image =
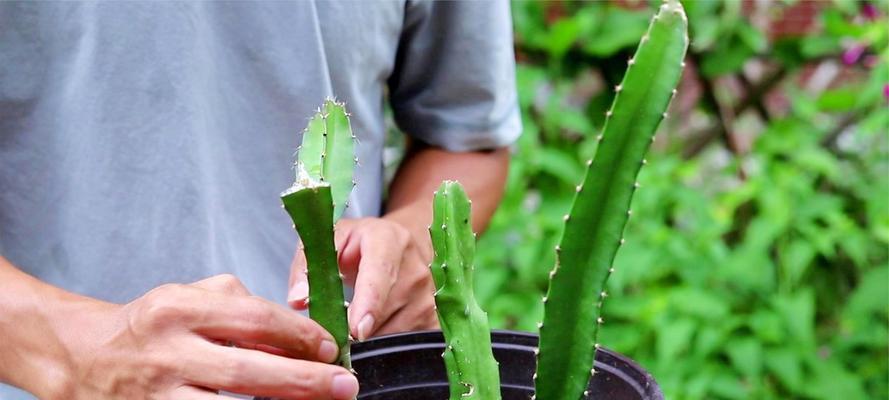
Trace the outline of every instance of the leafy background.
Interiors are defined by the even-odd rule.
[[[623,247],[615,263],[617,273],[611,278],[601,343],[636,359],[654,374],[669,399],[889,399],[889,193],[889,59],[887,2],[830,1],[726,1],[685,1],[690,23],[691,46],[681,87],[643,169]],[[533,331],[542,316],[541,296],[545,290],[563,215],[570,205],[574,185],[582,179],[582,161],[591,157],[613,91],[657,3],[627,0],[592,2],[513,2],[513,11],[520,97],[525,132],[516,146],[504,202],[479,245],[477,289],[495,327]]]

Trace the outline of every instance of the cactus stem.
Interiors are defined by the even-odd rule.
[[[537,358],[539,379],[535,382],[536,392],[545,400],[576,400],[588,394],[583,391],[589,383],[589,374],[596,374],[593,364],[596,352],[600,347],[596,338],[601,322],[601,309],[605,299],[596,299],[604,290],[605,280],[615,271],[611,264],[619,245],[624,243],[622,232],[630,213],[630,203],[638,183],[634,182],[649,144],[645,139],[652,139],[681,75],[680,65],[687,47],[685,18],[680,17],[682,6],[675,0],[671,0],[652,21],[647,33],[643,36],[634,56],[627,60],[627,72],[622,82],[614,87],[614,103],[607,114],[602,132],[610,140],[600,142],[596,150],[596,168],[587,167],[583,193],[576,194],[570,215],[571,223],[567,223],[560,244],[564,251],[557,257],[557,263],[564,263],[565,270],[551,279],[543,322],[549,327],[540,333],[540,354]],[[596,238],[588,238],[592,232]]]

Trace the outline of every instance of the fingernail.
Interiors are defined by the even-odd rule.
[[[368,339],[373,330],[374,326],[374,318],[371,314],[367,314],[360,320],[357,328],[358,332],[358,340],[363,341]]]
[[[337,360],[338,353],[338,349],[335,343],[331,341],[326,340],[322,341],[318,351],[318,356],[321,361],[331,363]]]
[[[349,400],[353,399],[357,396],[359,389],[358,381],[353,375],[348,374],[335,375],[332,381],[331,393],[334,399],[341,400]]]
[[[307,282],[301,281],[296,284],[290,289],[287,300],[288,302],[297,301],[305,299],[308,295],[309,288]]]

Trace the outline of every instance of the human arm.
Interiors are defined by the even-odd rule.
[[[350,399],[358,389],[354,377],[344,369],[317,361],[329,362],[335,359],[337,351],[331,337],[316,324],[281,307],[250,295],[237,279],[229,275],[221,275],[188,285],[164,285],[125,305],[109,303],[71,293],[44,283],[24,273],[0,256],[0,381],[22,388],[42,399],[220,398],[215,390],[292,399]],[[222,345],[229,342],[239,344],[237,348]]]

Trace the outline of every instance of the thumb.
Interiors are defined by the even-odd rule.
[[[307,269],[305,254],[301,244],[295,254],[291,266],[289,285],[289,290],[287,298],[288,304],[293,308],[299,310],[304,310],[308,308],[308,301],[309,287],[306,273]]]

